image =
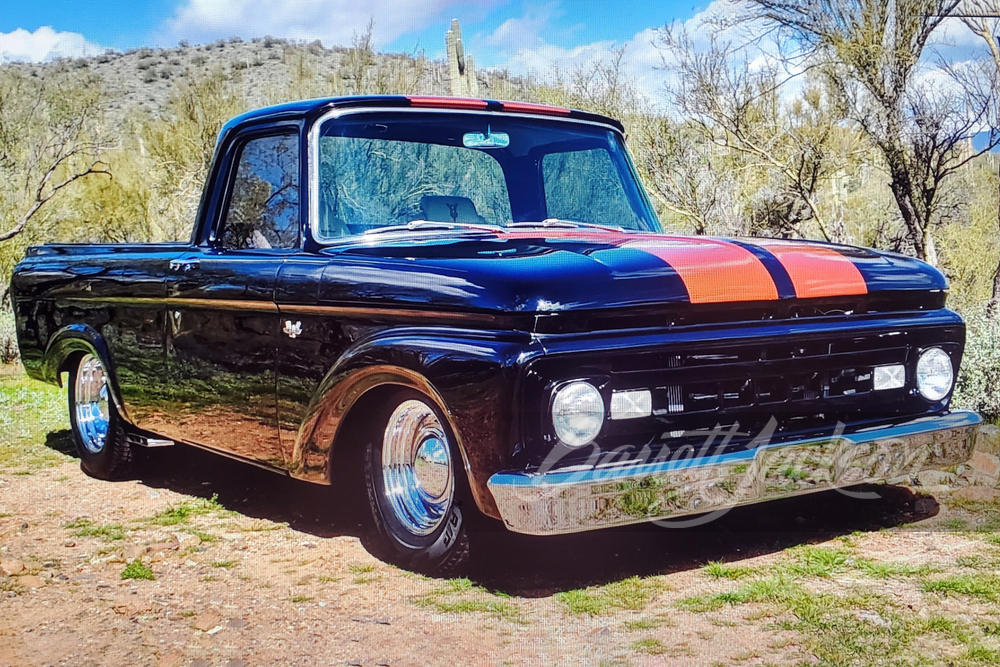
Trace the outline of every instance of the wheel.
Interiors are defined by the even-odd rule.
[[[68,394],[70,421],[83,471],[92,477],[108,480],[122,479],[127,476],[133,460],[133,449],[127,441],[124,427],[110,396],[106,371],[100,359],[93,354],[84,354],[72,370]]]
[[[406,568],[431,574],[454,575],[468,565],[469,541],[461,507],[472,509],[472,503],[462,502],[469,496],[466,482],[447,423],[432,400],[415,391],[401,389],[379,407],[364,452],[365,483],[376,543],[373,549],[377,555]]]

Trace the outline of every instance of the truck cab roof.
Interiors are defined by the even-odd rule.
[[[342,108],[360,108],[387,109],[410,108],[472,111],[536,115],[568,118],[602,124],[621,132],[625,130],[620,121],[604,115],[561,107],[523,102],[465,98],[422,96],[348,96],[297,101],[253,110],[240,115],[227,122],[222,129],[220,137],[237,127],[247,124],[293,118],[314,119],[333,109]]]

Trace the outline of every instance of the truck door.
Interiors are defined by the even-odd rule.
[[[167,422],[155,430],[167,436],[276,467],[284,467],[278,432],[276,396],[276,371],[279,319],[274,299],[275,282],[283,261],[299,247],[299,129],[278,127],[238,138],[231,151],[231,173],[214,184],[227,189],[212,236],[177,259],[175,274],[168,283],[166,319],[167,383],[171,394]]]

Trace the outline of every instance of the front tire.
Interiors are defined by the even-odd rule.
[[[372,545],[377,556],[411,570],[440,575],[453,575],[465,568],[469,559],[468,533],[462,507],[475,511],[465,500],[469,495],[450,430],[440,411],[429,398],[414,390],[401,390],[391,395],[376,411],[363,453],[366,488],[376,544]]]
[[[71,372],[68,394],[70,420],[77,451],[80,457],[82,470],[87,474],[98,479],[117,480],[128,477],[133,461],[133,447],[128,443],[122,421],[111,398],[106,369],[100,359],[92,354],[84,354],[78,358]]]

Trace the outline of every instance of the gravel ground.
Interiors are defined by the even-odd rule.
[[[317,665],[529,665],[995,664],[1000,655],[1000,555],[995,532],[1000,512],[994,488],[935,484],[932,496],[919,487],[881,487],[879,500],[855,500],[834,492],[736,510],[707,526],[680,530],[646,526],[551,538],[534,538],[487,530],[473,540],[474,569],[468,579],[440,580],[403,571],[369,556],[350,511],[335,504],[327,491],[182,446],[165,451],[134,480],[110,484],[85,477],[71,453],[69,433],[58,424],[58,405],[41,432],[0,423],[0,626],[0,665],[159,665],[164,666]],[[34,387],[1,375],[0,408],[36,407],[56,394],[30,397],[10,391],[13,385]]]

